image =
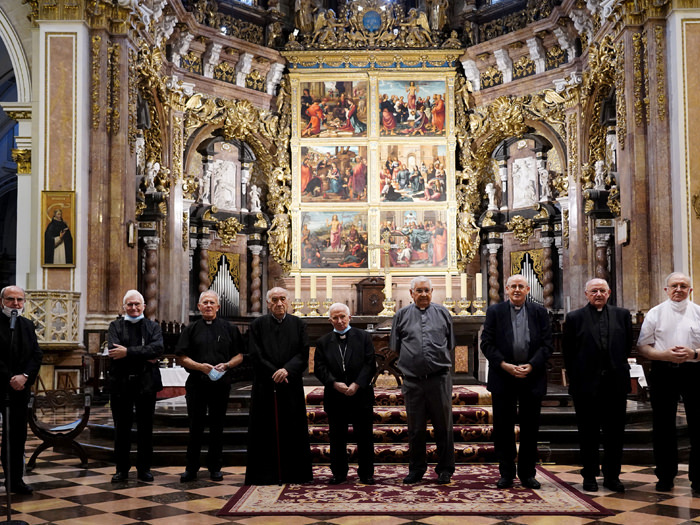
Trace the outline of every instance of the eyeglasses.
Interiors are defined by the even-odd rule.
[[[130,302],[128,303],[124,303],[124,306],[131,307],[135,307],[143,305],[143,303],[139,302]]]

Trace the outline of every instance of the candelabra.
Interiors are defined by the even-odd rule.
[[[326,298],[323,302],[322,304],[324,312],[323,316],[328,317],[330,316],[330,308],[333,303],[333,302],[331,298]]]
[[[460,309],[460,310],[458,314],[460,316],[470,316],[472,315],[469,310],[469,309],[471,302],[464,297],[463,297],[458,301],[458,305]]]
[[[320,315],[317,309],[320,305],[320,304],[315,297],[314,298],[310,298],[307,304],[310,310],[308,314],[306,315],[309,317],[319,317]]]
[[[384,308],[378,315],[384,317],[392,317],[395,315],[395,311],[396,301],[389,297],[384,300],[382,304]]]
[[[443,302],[443,306],[449,311],[452,316],[455,316],[454,308],[456,304],[454,300],[450,297],[446,297]]]
[[[304,307],[304,303],[300,298],[296,298],[292,301],[291,305],[293,309],[293,315],[300,317],[304,317],[304,313],[302,311],[303,305]]]
[[[476,310],[473,314],[473,315],[478,316],[484,316],[485,314],[484,310],[482,309],[486,306],[486,301],[480,298],[473,301],[473,305]]]

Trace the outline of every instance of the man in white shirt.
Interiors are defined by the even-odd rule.
[[[653,444],[657,478],[656,491],[670,491],[674,485],[674,479],[678,472],[678,450],[676,434],[676,414],[679,398],[683,399],[690,435],[691,448],[689,466],[689,478],[694,495],[700,495],[700,416],[700,398],[697,394],[697,383],[700,378],[700,369],[696,364],[699,360],[700,338],[700,306],[690,301],[689,296],[692,289],[689,277],[677,271],[667,277],[665,290],[669,299],[648,311],[642,326],[638,342],[638,352],[653,361],[649,380],[653,418]]]

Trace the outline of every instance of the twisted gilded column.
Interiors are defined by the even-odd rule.
[[[593,237],[595,245],[595,278],[605,279],[610,284],[610,274],[608,258],[609,238],[610,240],[611,235],[607,233],[601,234],[594,234]]]
[[[498,261],[498,252],[502,245],[497,243],[490,243],[486,245],[489,252],[488,263],[488,289],[489,305],[495,304],[500,302],[500,289],[499,274],[500,276]]]
[[[250,305],[249,312],[253,315],[259,315],[262,313],[261,290],[261,261],[260,257],[263,247],[259,245],[250,245],[248,247],[252,254],[252,262],[250,288]]]
[[[542,237],[540,240],[543,246],[543,283],[543,291],[544,307],[551,310],[554,306],[554,284],[553,279],[554,275],[553,271],[552,248],[554,241],[554,237]]]
[[[211,244],[211,239],[198,239],[199,253],[199,263],[198,286],[199,295],[210,288],[208,261],[208,250]]]
[[[144,315],[150,319],[154,319],[156,315],[158,306],[158,249],[160,242],[160,238],[155,236],[143,237],[146,251],[145,256],[144,291],[144,297],[146,305]]]

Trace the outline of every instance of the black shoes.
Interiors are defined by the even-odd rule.
[[[113,483],[117,483],[124,482],[128,480],[128,472],[124,472],[118,471],[112,476],[111,482]]]
[[[345,483],[347,481],[347,477],[338,477],[334,476],[327,482],[331,485],[337,485]]]
[[[372,485],[376,484],[375,478],[371,476],[369,477],[360,477],[360,482],[363,484],[368,485]]]
[[[498,481],[496,485],[498,489],[504,489],[511,488],[513,485],[513,480],[514,479],[510,478],[501,477]]]
[[[25,495],[29,495],[33,494],[34,490],[30,485],[26,484],[23,480],[21,480],[11,483],[10,488],[10,492],[16,494]]]
[[[153,482],[154,478],[153,474],[149,471],[142,471],[144,472],[139,472],[137,476],[137,479],[144,482]]]
[[[664,492],[668,492],[672,490],[674,488],[674,484],[673,480],[668,481],[664,480],[659,480],[656,484],[656,491]]]
[[[625,486],[621,483],[619,479],[609,479],[603,481],[603,486],[614,492],[622,493],[625,492]]]
[[[443,472],[438,475],[437,483],[440,484],[445,485],[450,483],[451,481],[451,474],[447,472]]]
[[[193,472],[185,470],[181,475],[180,478],[180,482],[183,483],[194,481],[197,479],[197,472]]]
[[[583,483],[583,490],[589,492],[597,492],[599,489],[598,484],[595,478],[584,478]]]
[[[409,472],[409,474],[403,479],[403,483],[406,484],[414,484],[419,482],[422,480],[424,473],[418,472]]]
[[[210,472],[210,479],[213,481],[223,481],[224,475],[222,471],[216,471],[214,472]]]
[[[541,484],[534,478],[536,477],[531,477],[525,479],[521,481],[522,486],[531,489],[535,490],[541,488]]]

